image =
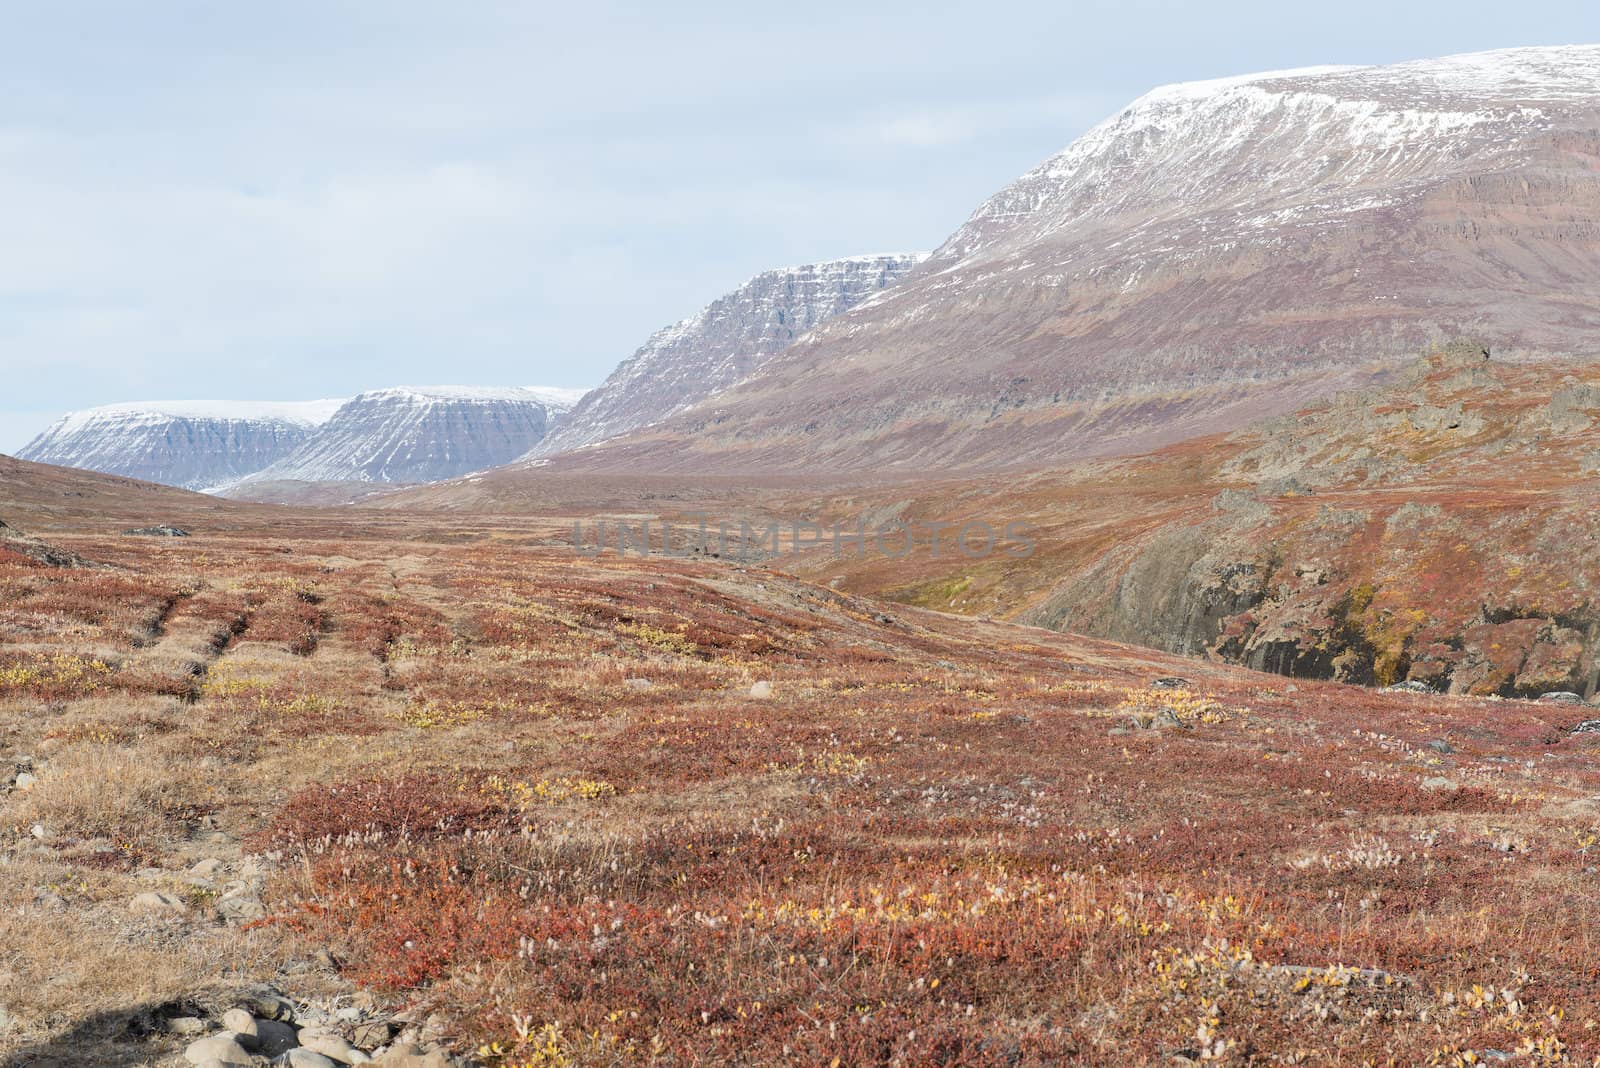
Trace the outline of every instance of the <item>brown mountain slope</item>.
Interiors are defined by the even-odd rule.
[[[1600,365],[1555,363],[1532,367],[1489,363],[1469,347],[1425,360],[1387,387],[1339,396],[1312,409],[1223,437],[1190,442],[1155,454],[1008,480],[952,481],[911,496],[901,489],[811,507],[828,517],[878,505],[912,524],[1027,521],[1038,549],[1025,561],[998,554],[975,561],[948,551],[936,560],[925,546],[901,561],[874,554],[816,554],[789,564],[841,587],[954,611],[995,615],[1193,654],[1204,654],[1286,674],[1382,684],[1409,679],[1460,692],[1522,694],[1568,689],[1593,697],[1600,681],[1600,473]],[[796,500],[772,505],[774,512],[808,507]]]
[[[1232,427],[1359,384],[1430,344],[1464,333],[1484,337],[1508,358],[1594,355],[1600,320],[1600,46],[1481,54],[1379,68],[1323,69],[1171,87],[1150,93],[993,198],[925,264],[890,291],[811,333],[747,382],[658,427],[568,462],[588,469],[689,471],[837,469],[931,471],[1048,465],[1069,458],[1131,452]]]

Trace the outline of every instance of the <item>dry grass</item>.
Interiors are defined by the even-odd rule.
[[[1592,1064],[1600,1055],[1593,852],[1600,837],[1599,781],[1588,736],[1566,736],[1566,711],[1532,703],[1400,696],[1278,680],[1061,635],[875,606],[772,573],[705,565],[577,558],[507,546],[361,539],[332,526],[273,537],[212,535],[146,552],[82,536],[70,547],[120,564],[116,577],[0,562],[6,602],[0,663],[28,667],[0,698],[0,771],[30,754],[38,782],[0,797],[1,1001],[17,1022],[0,1051],[44,1063],[111,1054],[110,1036],[141,1007],[267,980],[299,995],[364,989],[435,1015],[457,1046],[491,1064],[1175,1064],[1463,1064],[1504,1049],[1531,1063]],[[262,874],[267,922],[243,928],[218,918],[216,895],[184,875],[201,858]],[[155,889],[183,900],[182,915],[132,912],[130,898]],[[176,1048],[159,1037],[139,1047],[154,1062]],[[90,617],[84,607],[113,588],[118,602]],[[1155,677],[1188,677],[1183,690],[1151,689]]]

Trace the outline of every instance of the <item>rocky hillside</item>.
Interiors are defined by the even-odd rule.
[[[113,405],[69,413],[28,444],[17,456],[35,462],[85,469],[202,491],[229,484],[285,458],[307,441],[343,402],[334,400],[297,403],[260,403],[227,401],[159,402]]]
[[[632,469],[881,468],[940,471],[1042,463],[1132,451],[1234,426],[1370,380],[1374,369],[1398,366],[1427,344],[1470,332],[1510,358],[1588,354],[1600,322],[1593,297],[1600,267],[1600,45],[1493,52],[1385,67],[1322,68],[1166,87],[1143,97],[989,200],[914,275],[870,303],[819,327],[736,389],[590,459]]]
[[[1510,365],[1484,358],[1480,345],[1460,345],[1405,369],[1387,386],[1352,393],[1221,438],[1201,439],[1145,456],[1008,479],[956,481],[915,490],[901,485],[838,502],[768,501],[775,514],[884,515],[915,523],[1026,522],[1037,548],[1031,557],[967,559],[948,549],[936,558],[926,547],[899,562],[874,554],[843,559],[818,554],[797,563],[803,574],[841,587],[951,611],[995,616],[1239,663],[1279,674],[1385,685],[1408,681],[1451,692],[1524,696],[1567,690],[1591,699],[1600,689],[1600,577],[1588,563],[1600,549],[1600,364]]]
[[[283,459],[255,473],[244,485],[274,482],[424,483],[452,478],[508,463],[532,449],[567,413],[582,392],[518,387],[488,388],[442,386],[394,388],[363,393],[342,405],[320,430]]]
[[[881,293],[927,257],[923,253],[855,257],[764,272],[716,300],[695,315],[656,332],[600,386],[578,403],[568,420],[534,447],[530,457],[546,457],[615,437],[666,418],[746,378],[813,328]]]

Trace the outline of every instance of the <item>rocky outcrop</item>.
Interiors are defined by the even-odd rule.
[[[1185,516],[1091,558],[1024,615],[1026,621],[1235,662],[1273,673],[1382,685],[1408,681],[1438,691],[1525,697],[1571,691],[1588,700],[1600,692],[1600,577],[1582,563],[1600,549],[1600,516],[1593,510],[1592,474],[1581,461],[1600,439],[1600,380],[1586,367],[1587,377],[1486,364],[1478,345],[1459,345],[1399,375],[1395,386],[1340,396],[1324,406],[1241,433],[1221,448],[1214,480],[1236,486],[1219,492],[1209,516]]]
[[[813,328],[880,294],[926,258],[926,254],[895,254],[856,257],[763,272],[694,315],[659,331],[574,408],[569,419],[530,451],[530,458],[547,457],[609,439],[658,422],[746,378]]]

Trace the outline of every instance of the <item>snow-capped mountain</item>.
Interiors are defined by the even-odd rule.
[[[574,408],[569,419],[532,450],[530,457],[548,456],[605,440],[662,420],[749,376],[806,332],[885,290],[927,257],[925,253],[860,256],[763,272],[716,300],[695,315],[660,330]]]
[[[117,404],[68,413],[17,453],[20,459],[114,474],[201,491],[232,483],[291,454],[334,414],[343,400],[302,402],[185,401]]]
[[[451,478],[510,462],[528,451],[565,417],[585,391],[532,387],[482,387],[432,386],[384,389],[363,393],[343,404],[318,430],[282,459],[252,474],[249,485],[272,481],[325,482],[420,483]]]
[[[714,402],[586,459],[630,467],[897,467],[908,471],[1019,464],[1135,450],[1232,426],[1359,382],[1444,338],[1467,334],[1487,340],[1500,357],[1600,354],[1600,45],[1509,50],[1379,67],[1324,67],[1170,86],[1142,97],[991,198],[917,271],[873,301],[821,325]]]

